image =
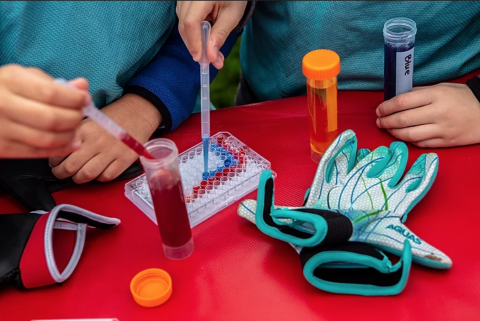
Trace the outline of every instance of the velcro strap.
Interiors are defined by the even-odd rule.
[[[121,222],[117,219],[103,216],[85,210],[75,206],[65,204],[56,206],[51,212],[43,214],[38,220],[31,233],[21,258],[19,267],[23,285],[26,288],[34,288],[57,283],[61,283],[68,279],[75,269],[78,263],[82,253],[85,241],[87,225],[106,229],[117,225]]]
[[[404,245],[404,251],[400,260],[394,266],[382,252],[365,243],[351,242],[326,246],[319,246],[308,248],[303,248],[300,253],[301,262],[306,279],[314,286],[328,292],[371,296],[394,295],[400,293],[406,285],[411,265],[411,248],[408,239]]]
[[[255,212],[255,219],[257,227],[264,233],[277,239],[299,246],[306,246],[310,247],[320,244],[326,244],[346,241],[351,237],[353,229],[351,221],[345,216],[337,212],[326,210],[312,208],[280,209],[275,209],[273,201],[274,187],[274,182],[270,171],[266,171],[261,174],[259,186],[257,206]]]

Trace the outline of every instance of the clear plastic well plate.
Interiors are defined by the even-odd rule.
[[[208,156],[209,173],[204,173],[203,147],[200,143],[180,154],[178,158],[184,193],[191,226],[192,228],[243,197],[257,188],[261,172],[271,168],[271,163],[262,157],[228,132],[220,132],[210,138],[209,157]],[[125,195],[150,218],[153,222],[157,223],[145,173],[125,185]]]

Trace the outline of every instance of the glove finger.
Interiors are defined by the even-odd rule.
[[[397,189],[399,192],[395,196],[397,200],[395,207],[392,207],[392,210],[399,213],[402,213],[402,222],[405,222],[408,214],[411,210],[426,194],[432,186],[437,174],[439,164],[438,155],[434,153],[422,154],[418,159],[417,159],[403,179],[398,185]]]
[[[385,192],[385,185],[380,178],[368,178],[366,174],[374,165],[379,164],[386,166],[391,158],[391,155],[388,148],[384,146],[380,146],[366,157],[365,157],[352,169],[343,185],[332,188],[328,195],[326,204],[327,208],[332,209],[346,210],[351,209],[368,210],[382,209],[387,199]],[[316,204],[315,207],[320,206],[320,204]]]
[[[398,255],[403,251],[404,244],[407,239],[411,243],[412,251],[413,261],[422,265],[438,269],[449,269],[452,265],[452,261],[447,255],[429,244],[414,233],[400,221],[400,215],[389,211],[376,211],[378,212],[368,213],[353,212],[348,213],[351,219],[354,223],[354,230],[351,241],[357,241],[371,244],[387,252]]]
[[[356,165],[364,158],[372,152],[369,149],[365,148],[362,149],[358,150],[356,158],[356,161],[355,165]]]
[[[405,170],[408,157],[408,149],[405,143],[401,142],[393,142],[390,146],[389,151],[390,155],[390,159],[386,165],[387,166],[382,166],[381,162],[376,163],[367,173],[366,176],[368,178],[376,178],[381,179],[383,183],[387,182],[387,186],[390,188],[396,187],[395,186],[403,175]]]
[[[342,182],[348,173],[355,165],[355,160],[357,144],[357,139],[355,133],[351,130],[347,130],[339,135],[329,147],[322,157],[316,172],[305,206],[312,207],[320,198],[324,198],[333,187]]]

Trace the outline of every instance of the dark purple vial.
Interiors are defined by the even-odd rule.
[[[383,32],[384,34],[384,100],[388,100],[402,93],[411,92],[413,85],[413,64],[416,29],[416,25],[414,21],[406,18],[397,18],[389,20],[385,23]]]

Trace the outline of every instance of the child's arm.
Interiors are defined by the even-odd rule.
[[[41,158],[68,154],[80,146],[74,139],[76,130],[83,118],[82,108],[88,104],[91,98],[87,91],[88,83],[83,79],[76,79],[71,82],[78,90],[65,87],[55,83],[53,78],[38,69],[32,68],[27,68],[17,65],[5,65],[0,68],[0,158]]]
[[[109,116],[141,143],[146,142],[154,132],[163,133],[174,129],[190,115],[194,107],[200,86],[199,64],[193,61],[179,34],[177,25],[175,25],[170,36],[154,59],[135,76],[125,87],[124,96],[101,110]],[[95,179],[105,182],[116,178],[137,159],[137,155],[122,143],[118,141],[96,124],[87,119],[83,122],[78,134],[82,142],[82,147],[66,158],[62,157],[51,158],[50,161],[54,175],[60,179],[70,177],[79,184]],[[240,34],[232,34],[228,39],[226,44],[222,49],[223,54],[227,56]],[[215,77],[217,70],[211,66],[211,80]]]
[[[473,90],[466,85],[447,83],[443,83],[434,86],[418,87],[411,92],[400,95],[382,103],[377,109],[377,127],[386,129],[394,136],[399,139],[410,142],[419,147],[449,147],[467,145],[480,143],[480,101],[476,99],[480,97],[480,87],[477,91],[476,97]],[[471,86],[480,86],[480,81],[475,81]]]

